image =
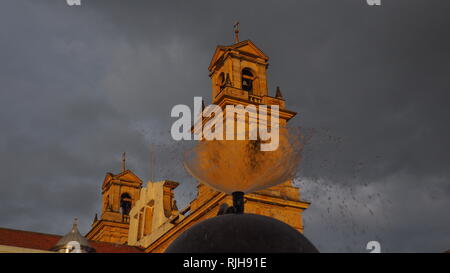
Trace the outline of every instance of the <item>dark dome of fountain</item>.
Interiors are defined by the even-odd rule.
[[[227,214],[207,219],[194,225],[185,231],[167,248],[166,253],[316,253],[319,251],[315,247],[304,235],[285,223],[269,217],[255,214]]]

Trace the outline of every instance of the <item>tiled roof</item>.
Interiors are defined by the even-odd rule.
[[[40,233],[36,232],[17,230],[14,229],[0,228],[0,245],[4,245],[11,246],[34,249],[43,250],[50,250],[58,241],[63,236],[57,235]],[[101,242],[94,241],[90,241],[91,245],[95,249],[97,253],[143,253],[144,251],[137,247],[130,246],[118,244]]]

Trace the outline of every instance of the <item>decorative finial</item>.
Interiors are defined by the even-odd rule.
[[[239,21],[237,21],[234,25],[235,39],[235,43],[239,43]]]
[[[278,85],[276,89],[276,93],[275,97],[281,99],[283,98],[281,91],[279,86]]]
[[[73,221],[72,232],[78,231],[77,230],[78,218],[74,218]]]
[[[122,172],[125,172],[126,168],[126,152],[123,152],[122,157]]]

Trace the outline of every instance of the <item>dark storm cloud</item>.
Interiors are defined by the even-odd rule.
[[[241,23],[241,39],[251,39],[270,57],[269,80],[270,93],[280,84],[288,108],[300,113],[291,123],[302,127],[309,138],[298,183],[303,188],[302,197],[313,203],[305,213],[306,235],[324,251],[363,251],[368,240],[380,240],[385,251],[441,251],[450,248],[450,222],[445,211],[450,206],[449,165],[449,102],[450,40],[447,34],[450,6],[446,1],[382,1],[382,7],[370,7],[363,1],[257,1],[226,1],[182,1],[156,4],[149,1],[82,1],[82,7],[69,7],[62,1],[5,1],[0,11],[0,44],[2,105],[0,119],[3,130],[0,138],[1,166],[4,177],[1,186],[1,225],[63,234],[69,227],[71,217],[79,216],[86,232],[92,217],[99,209],[100,184],[106,171],[119,171],[119,154],[127,150],[130,165],[144,180],[168,178],[183,182],[176,194],[181,208],[194,197],[196,187],[181,168],[181,153],[187,144],[170,141],[170,108],[177,103],[192,105],[193,95],[201,95],[209,102],[211,84],[207,75],[207,66],[217,44],[229,44],[233,41],[232,24],[238,19]]]
[[[2,127],[1,144],[1,163],[3,175],[1,186],[1,203],[2,225],[48,232],[65,232],[72,217],[80,216],[86,228],[99,206],[99,186],[106,170],[117,170],[119,154],[126,149],[138,162],[145,160],[139,152],[145,144],[144,135],[130,133],[129,119],[104,102],[104,96],[98,86],[98,80],[104,73],[104,62],[110,58],[109,52],[102,49],[104,41],[93,32],[87,31],[97,21],[86,13],[84,22],[64,9],[50,8],[35,2],[10,1],[2,4],[1,28],[3,33],[0,53],[2,61],[1,71],[2,93],[1,123]]]

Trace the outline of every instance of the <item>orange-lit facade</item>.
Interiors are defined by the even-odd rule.
[[[102,212],[99,219],[95,219],[91,229],[86,236],[89,240],[127,244],[143,248],[147,252],[157,253],[162,252],[186,229],[198,222],[217,215],[220,205],[224,203],[232,206],[232,199],[229,195],[216,191],[202,183],[197,186],[197,196],[190,202],[189,206],[180,210],[176,207],[173,197],[173,191],[179,184],[172,181],[149,182],[150,186],[143,187],[141,180],[128,169],[117,175],[107,173],[102,188]],[[229,46],[217,46],[209,66],[209,75],[212,81],[212,103],[220,106],[224,112],[227,105],[270,105],[277,104],[280,108],[280,126],[284,125],[297,114],[285,108],[285,101],[279,89],[273,91],[274,95],[270,97],[267,85],[267,71],[269,58],[254,44],[249,39]],[[309,203],[301,200],[299,188],[295,187],[291,180],[283,183],[261,191],[245,195],[245,213],[253,213],[273,217],[290,225],[299,231],[303,232],[302,212],[309,207]]]

